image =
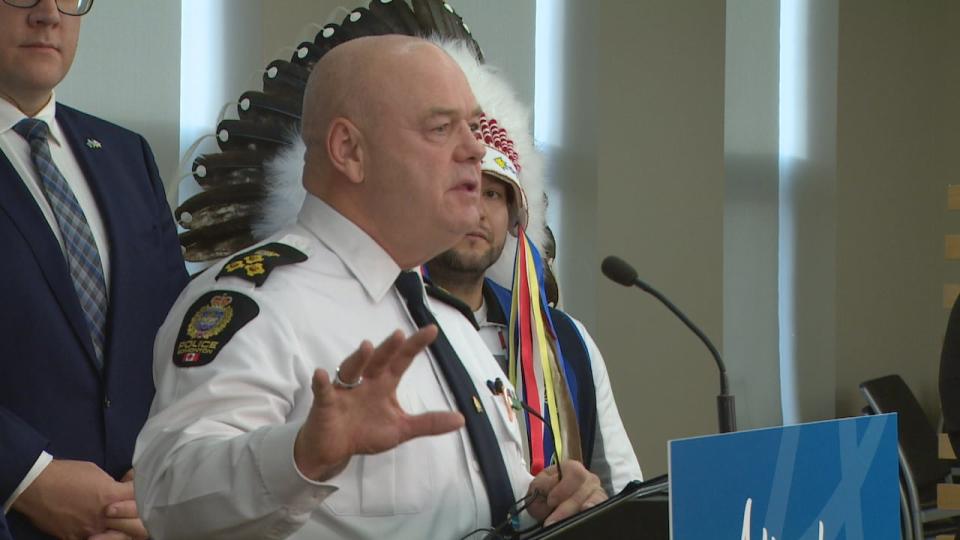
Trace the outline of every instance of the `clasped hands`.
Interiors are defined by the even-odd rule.
[[[413,438],[447,433],[464,427],[464,417],[457,411],[437,411],[414,415],[407,414],[397,401],[396,392],[401,377],[414,360],[438,335],[437,326],[429,325],[406,338],[399,329],[375,347],[367,340],[340,364],[336,385],[327,372],[321,369],[314,371],[312,383],[314,401],[307,418],[297,436],[294,448],[294,461],[303,475],[316,481],[329,480],[344,469],[352,456],[378,453],[389,450]],[[593,506],[607,498],[596,475],[591,473],[579,462],[568,460],[562,463],[562,481],[555,465],[544,469],[530,483],[529,492],[540,495],[526,508],[531,516],[547,525]]]
[[[139,540],[148,538],[148,534],[138,516],[134,494],[132,469],[118,482],[92,462],[54,459],[14,502],[13,508],[25,515],[36,526],[45,532],[58,538],[70,540]]]

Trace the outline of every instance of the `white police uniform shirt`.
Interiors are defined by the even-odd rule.
[[[331,372],[366,339],[377,344],[399,327],[408,335],[417,330],[393,284],[401,269],[373,239],[321,200],[308,196],[296,224],[274,238],[309,255],[305,262],[276,268],[262,286],[231,276],[214,281],[221,264],[201,275],[182,293],[159,332],[155,348],[154,374],[157,390],[149,418],[138,439],[134,458],[136,497],[141,514],[153,537],[161,539],[268,538],[458,538],[475,529],[490,526],[490,510],[483,482],[466,430],[411,440],[390,451],[370,456],[354,456],[342,473],[320,484],[302,476],[293,462],[293,442],[312,404],[311,375],[317,367]],[[531,478],[524,463],[518,427],[485,384],[501,374],[473,327],[457,310],[427,298],[428,305],[471,376],[497,436],[517,499],[525,495]],[[249,295],[259,306],[260,313],[234,335],[210,364],[182,369],[172,363],[172,351],[186,310],[202,293],[220,288]],[[400,381],[396,397],[409,414],[438,410],[456,410],[455,401],[429,351],[417,356]]]
[[[642,473],[635,452],[623,425],[614,397],[604,359],[596,344],[581,322],[570,316],[586,346],[589,356],[596,395],[597,415],[597,430],[594,442],[590,470],[599,477],[604,490],[611,495],[616,494],[632,480],[642,480]],[[479,326],[479,332],[483,340],[495,358],[502,359],[502,365],[506,365],[508,334],[508,328],[502,324],[490,321],[488,316],[489,310],[485,299],[483,305],[474,314]]]

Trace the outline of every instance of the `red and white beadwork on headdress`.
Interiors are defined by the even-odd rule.
[[[522,188],[519,177],[521,168],[518,154],[515,148],[515,143],[510,137],[508,132],[498,123],[497,119],[485,115],[481,116],[479,129],[476,133],[476,137],[488,148],[481,165],[482,173],[492,175],[508,183],[514,191],[517,217],[521,226],[526,227],[527,223],[527,201],[525,192]]]
[[[543,246],[547,240],[545,221],[546,201],[543,157],[534,145],[530,109],[523,104],[505,77],[496,67],[480,63],[462,42],[438,40],[437,44],[460,66],[486,118],[481,131],[481,139],[489,149],[482,164],[483,172],[496,176],[509,184],[518,196],[514,197],[516,214],[525,232],[536,246]],[[503,269],[502,280],[496,280],[509,288],[513,271],[513,249],[507,249],[496,266]]]

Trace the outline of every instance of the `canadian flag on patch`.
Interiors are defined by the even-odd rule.
[[[189,363],[196,362],[200,360],[200,353],[185,353],[182,358],[183,362]]]

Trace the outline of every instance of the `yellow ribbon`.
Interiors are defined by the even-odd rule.
[[[546,327],[544,321],[538,282],[533,258],[528,245],[525,251],[528,283],[531,299],[530,303],[539,352],[539,359],[544,378],[544,386],[546,393],[546,400],[549,411],[555,449],[559,462],[562,458],[563,452],[558,401],[557,401],[548,347]],[[520,241],[527,242],[525,235]]]

